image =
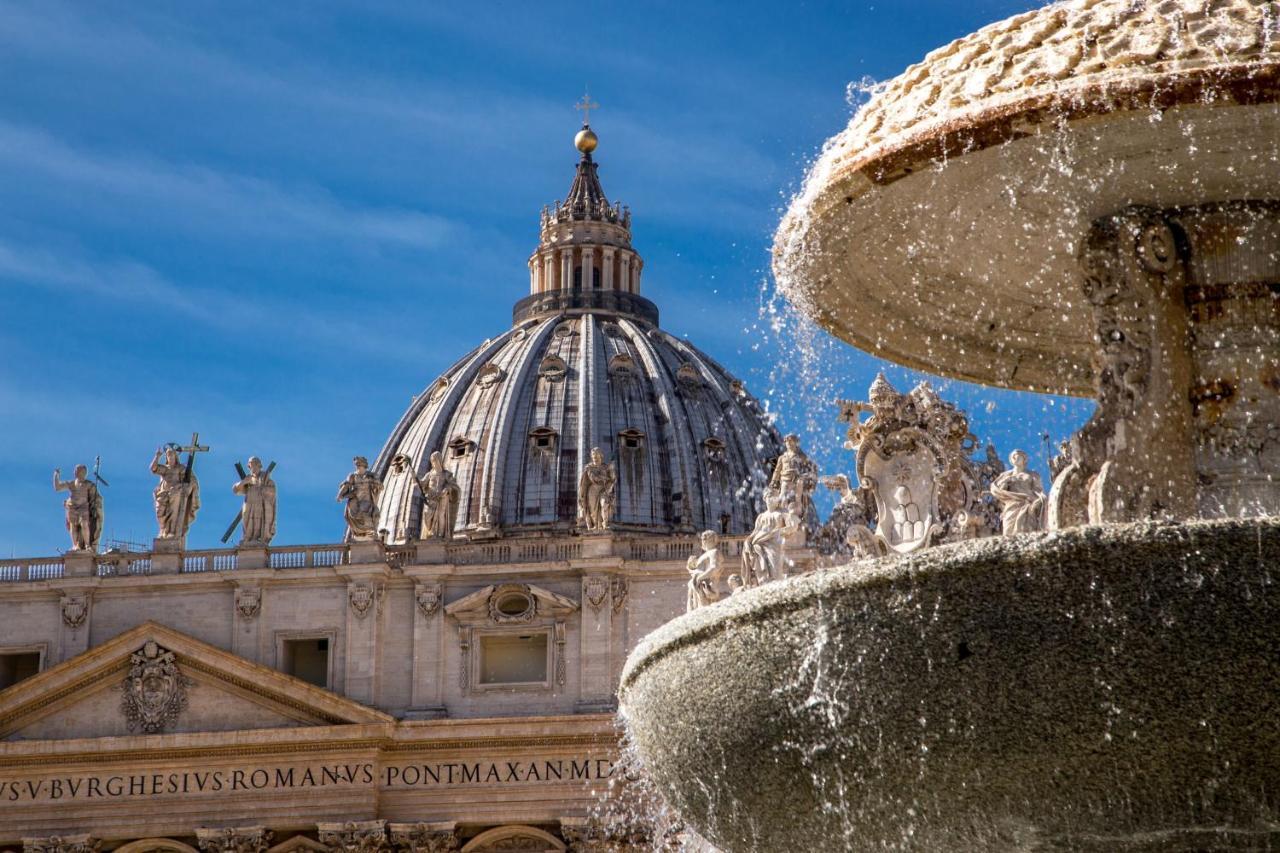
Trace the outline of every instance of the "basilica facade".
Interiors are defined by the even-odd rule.
[[[347,533],[324,545],[274,543],[275,489],[271,470],[253,459],[235,489],[244,497],[237,548],[188,551],[184,538],[199,506],[199,438],[156,455],[157,537],[150,551],[100,551],[101,498],[84,471],[54,487],[66,492],[71,551],[0,565],[0,850],[70,853],[357,851],[636,850],[649,843],[644,826],[602,816],[602,805],[623,795],[614,694],[625,657],[643,635],[686,609],[687,562],[702,531],[714,531],[724,560],[737,560],[783,442],[742,384],[702,351],[660,329],[658,307],[642,295],[643,260],[631,244],[631,211],[607,199],[597,174],[595,135],[585,126],[574,142],[581,155],[567,197],[542,212],[539,245],[529,260],[530,293],[514,305],[512,326],[465,355],[416,395],[373,464],[359,458],[338,496],[346,502]]]

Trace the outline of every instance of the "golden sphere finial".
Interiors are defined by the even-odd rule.
[[[588,154],[595,150],[598,144],[598,137],[589,127],[584,125],[582,129],[574,136],[574,144],[577,149],[584,154]]]

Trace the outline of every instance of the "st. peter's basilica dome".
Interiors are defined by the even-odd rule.
[[[437,450],[462,489],[454,534],[475,538],[516,533],[565,533],[577,528],[577,483],[592,448],[599,447],[618,472],[612,528],[620,532],[747,532],[760,508],[764,482],[780,450],[780,440],[758,402],[725,369],[694,346],[659,329],[657,306],[640,295],[642,260],[631,247],[630,211],[605,197],[592,155],[596,139],[585,125],[575,141],[582,154],[567,199],[542,212],[540,245],[530,258],[531,294],[515,304],[511,329],[465,355],[417,396],[390,436],[375,466],[386,486],[380,525],[392,543],[419,538],[423,498],[412,474],[425,475]]]

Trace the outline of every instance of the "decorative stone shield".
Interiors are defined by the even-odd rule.
[[[352,609],[358,618],[365,619],[375,602],[376,592],[373,586],[367,583],[356,583],[349,588],[349,602]]]
[[[428,582],[418,586],[415,597],[417,605],[424,617],[430,618],[438,609],[442,598],[442,584],[438,582]]]
[[[149,639],[141,650],[130,656],[131,669],[122,686],[123,693],[122,708],[130,731],[140,730],[144,733],[159,733],[173,723],[187,704],[187,689],[193,682],[180,672],[174,654]]]
[[[876,529],[877,537],[894,553],[908,553],[928,546],[934,534],[939,532],[937,500],[937,481],[934,456],[923,443],[886,457],[873,450],[865,455],[863,474],[872,487],[878,511]]]
[[[588,577],[585,581],[584,586],[584,592],[587,599],[594,608],[599,609],[609,595],[609,582],[607,578],[597,575]]]
[[[82,594],[67,594],[62,598],[62,618],[66,626],[73,630],[80,628],[85,623],[89,610],[87,597]]]

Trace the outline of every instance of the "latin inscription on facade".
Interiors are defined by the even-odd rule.
[[[0,808],[39,802],[116,800],[172,796],[213,795],[260,791],[284,791],[320,788],[357,788],[371,786],[392,790],[459,787],[464,786],[585,784],[608,779],[614,771],[614,762],[608,758],[572,757],[508,760],[400,762],[379,765],[373,762],[332,763],[280,766],[252,766],[196,771],[98,773],[0,779]]]

